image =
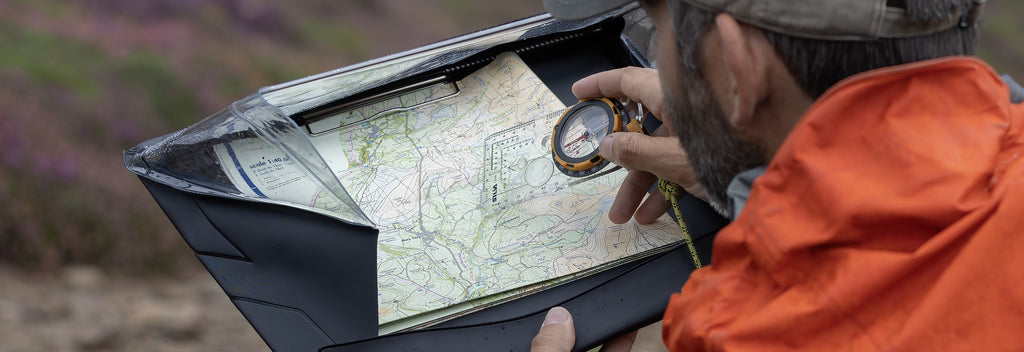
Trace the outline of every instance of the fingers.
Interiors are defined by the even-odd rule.
[[[669,205],[662,193],[658,191],[647,193],[657,180],[657,176],[647,172],[634,170],[627,175],[619,189],[609,212],[609,218],[613,223],[622,224],[633,218],[640,224],[651,224],[668,211]]]
[[[618,337],[604,344],[598,352],[626,352],[630,351],[632,347],[637,336],[638,331],[633,331],[629,333]]]
[[[640,207],[636,209],[634,216],[635,220],[640,224],[648,224],[652,223],[667,212],[670,206],[663,193],[659,191],[654,191],[643,203]]]
[[[663,96],[657,71],[653,69],[634,67],[627,67],[593,74],[578,81],[572,87],[573,93],[580,98],[594,98],[598,97],[619,98],[627,98],[633,101],[643,104],[646,109],[653,112],[655,116],[663,121],[664,111]]]
[[[679,185],[685,190],[701,199],[706,199],[703,189],[697,179],[694,171],[690,165],[688,157],[675,137],[646,136],[638,133],[614,133],[603,138],[599,145],[600,153],[603,157],[616,164],[622,166],[630,171],[620,188],[609,212],[609,219],[614,223],[620,224],[628,221],[631,217],[641,224],[648,224],[653,222],[668,210],[668,204],[661,192],[652,192],[650,196],[643,200],[651,186],[661,177]]]
[[[620,224],[626,223],[633,216],[641,202],[646,195],[648,190],[657,181],[657,176],[647,172],[635,170],[629,172],[620,187],[612,205],[609,211],[609,218],[613,223]]]
[[[688,157],[675,137],[655,137],[634,133],[614,133],[603,138],[599,143],[600,154],[610,161],[627,169],[645,171],[655,174],[684,186],[694,182],[693,172],[688,162]]]
[[[549,310],[541,327],[539,332],[531,342],[531,352],[568,352],[573,348],[575,341],[574,327],[571,315],[565,308],[559,307],[555,307]]]
[[[701,199],[706,199],[703,189],[697,180],[686,153],[674,135],[670,119],[666,119],[664,100],[657,71],[653,69],[628,67],[598,73],[584,78],[575,83],[572,88],[573,93],[580,98],[602,97],[615,98],[626,98],[642,104],[657,117],[663,121],[663,125],[650,136],[634,133],[614,133],[602,139],[599,146],[601,155],[608,160],[629,170],[629,174],[621,187],[609,213],[609,218],[612,222],[622,224],[633,218],[640,224],[652,223],[669,208],[661,192],[654,192],[644,200],[651,185],[660,177],[677,184]]]

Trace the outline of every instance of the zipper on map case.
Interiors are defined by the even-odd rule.
[[[382,85],[327,105],[294,114],[290,117],[313,137],[318,136],[394,112],[404,111],[456,96],[461,92],[458,86],[457,81],[488,64],[504,52],[513,52],[518,55],[546,48],[568,41],[577,40],[600,31],[600,27],[595,31],[573,32],[528,39],[528,40],[501,44],[488,48],[433,71],[399,79],[389,84]],[[447,86],[450,92],[444,95],[389,108],[361,118],[343,122],[338,116],[359,109],[415,92],[443,86]]]
[[[302,114],[302,125],[311,136],[317,136],[360,123],[390,113],[412,109],[459,95],[461,92],[456,81],[448,81],[447,76],[440,76],[431,79],[365,97],[341,104]],[[388,108],[369,114],[365,114],[357,118],[345,121],[343,116],[346,112],[350,112],[413,93],[430,90],[438,87],[450,89],[452,92],[436,97],[429,97],[421,101],[414,101]]]

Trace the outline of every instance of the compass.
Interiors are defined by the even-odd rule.
[[[600,155],[598,147],[601,139],[612,133],[626,131],[643,133],[647,134],[646,130],[635,116],[642,116],[642,108],[638,106],[641,112],[637,114],[629,114],[621,102],[605,98],[583,99],[565,111],[554,126],[551,139],[552,156],[558,170],[569,176],[576,177],[584,177],[596,173],[606,166],[609,162]]]

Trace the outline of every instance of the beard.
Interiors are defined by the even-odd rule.
[[[683,67],[679,75],[680,80],[674,90],[665,90],[668,113],[682,146],[687,153],[691,165],[708,198],[710,205],[721,215],[729,218],[727,188],[738,173],[767,164],[762,148],[756,144],[741,137],[739,132],[729,123],[725,114],[710,93],[710,86],[695,69]],[[670,91],[681,92],[680,96],[670,96]]]

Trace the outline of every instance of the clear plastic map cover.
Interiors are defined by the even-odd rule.
[[[147,141],[126,151],[124,156],[127,169],[139,175],[182,190],[197,193],[288,205],[319,212],[353,224],[374,226],[330,171],[329,166],[310,143],[306,133],[289,116],[299,112],[334,102],[378,86],[453,63],[496,45],[558,32],[565,32],[587,27],[604,19],[600,18],[576,22],[555,21],[547,13],[403,52],[274,86],[264,88],[186,129]],[[246,168],[268,170],[286,168],[293,176],[290,190],[300,189],[315,190],[315,197],[298,198],[291,192],[261,189],[256,177],[234,181],[227,170]],[[641,11],[627,8],[610,16],[624,16],[629,21],[623,33],[641,48],[641,54],[646,51],[652,24]],[[249,165],[231,156],[235,149],[229,145],[231,141],[243,143],[245,147],[272,150],[279,154],[268,161],[254,159]]]
[[[678,242],[680,229],[667,215],[650,225],[610,223],[606,214],[625,172],[606,172],[584,179],[573,179],[556,171],[549,154],[551,128],[565,106],[514,52],[505,52],[461,79],[425,82],[320,116],[316,121],[298,124],[293,116],[405,78],[452,64],[499,44],[588,27],[603,19],[575,22],[555,21],[545,14],[376,60],[266,88],[184,130],[147,141],[125,152],[126,167],[136,174],[184,191],[293,206],[378,230],[378,317],[382,333],[415,327],[542,289]],[[650,21],[639,11],[612,14],[627,19],[623,37],[643,56],[651,34]]]

